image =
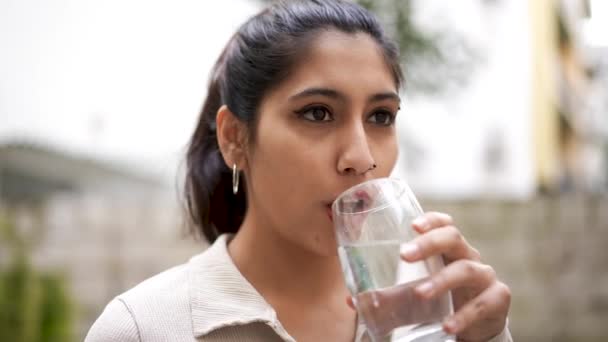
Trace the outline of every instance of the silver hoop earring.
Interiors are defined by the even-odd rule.
[[[238,193],[239,185],[239,172],[237,169],[237,168],[236,164],[233,164],[232,173],[232,178],[233,194],[237,195],[236,194]]]

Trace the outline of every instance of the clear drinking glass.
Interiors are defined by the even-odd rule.
[[[411,263],[403,261],[400,257],[400,246],[419,235],[411,226],[412,220],[424,213],[406,182],[390,178],[381,178],[368,181],[350,188],[339,196],[332,205],[333,219],[338,246],[338,252],[346,283],[352,295],[360,318],[366,326],[369,335],[373,341],[425,342],[436,341],[455,341],[454,336],[447,335],[442,328],[442,320],[453,311],[451,296],[449,292],[441,297],[429,300],[420,299],[413,291],[415,287],[444,266],[441,256],[431,257],[425,260]]]

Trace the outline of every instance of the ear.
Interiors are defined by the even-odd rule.
[[[247,139],[247,125],[237,118],[226,105],[222,105],[218,110],[216,117],[217,136],[219,149],[227,166],[232,169],[233,164],[236,164],[237,168],[241,169],[245,168],[245,164],[246,160],[245,155]]]

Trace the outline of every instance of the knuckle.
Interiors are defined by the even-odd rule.
[[[435,219],[439,214],[440,216],[440,213],[436,211],[430,211],[425,213],[425,216],[430,219]]]
[[[428,220],[435,226],[438,226],[449,225],[453,223],[453,220],[451,216],[447,214],[440,212],[434,211],[430,211],[432,212],[427,212],[425,215]]]
[[[432,281],[435,286],[440,287],[445,287],[448,282],[448,278],[445,273],[441,272],[438,273],[433,276],[433,277]]]
[[[467,274],[474,274],[478,273],[477,266],[474,262],[470,261],[466,260],[468,261],[463,262],[463,272]]]
[[[496,272],[494,268],[489,265],[483,264],[481,265],[484,273],[486,278],[489,280],[497,279],[496,278]]]
[[[449,238],[454,241],[464,241],[464,238],[459,229],[454,226],[449,226],[445,228],[446,230],[446,234],[448,234]]]
[[[473,309],[474,313],[479,317],[484,317],[488,311],[488,304],[486,300],[482,299],[478,299],[474,304]]]
[[[437,223],[436,212],[426,212],[425,214],[424,212],[424,217],[430,226],[430,227],[427,226],[427,228],[435,227],[437,226]]]
[[[440,213],[443,217],[446,224],[450,225],[454,223],[454,220],[452,216],[448,214],[442,213]]]
[[[424,251],[428,252],[432,252],[439,247],[441,243],[441,239],[436,232],[434,232],[430,234],[427,234],[424,238],[420,240],[421,247]]]
[[[474,248],[475,247],[470,247],[471,258],[478,261],[481,260],[481,254],[478,249]]]
[[[498,282],[497,284],[497,288],[500,295],[504,300],[506,303],[510,303],[512,295],[511,289],[505,284],[501,282]]]

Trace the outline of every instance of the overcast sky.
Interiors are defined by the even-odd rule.
[[[131,162],[171,178],[196,121],[206,90],[208,73],[224,45],[238,26],[261,8],[256,0],[127,0],[0,0],[0,141],[15,138],[50,144],[58,148],[84,155]],[[514,26],[512,22],[527,17],[528,6],[518,0],[498,2],[495,10],[483,12],[477,0],[461,0],[454,2],[424,0],[418,19],[435,26],[439,22],[456,27],[484,49],[487,61],[460,98],[442,102],[436,100],[407,104],[406,115],[400,115],[404,132],[424,143],[427,150],[427,164],[422,172],[432,187],[443,190],[455,188],[472,189],[479,181],[479,161],[486,138],[500,126],[506,130],[512,169],[505,169],[505,175],[524,184],[523,189],[531,188],[530,145],[521,135],[528,131],[530,71],[528,52],[529,44],[525,20]],[[584,28],[588,41],[597,45],[607,44],[608,0],[593,0],[594,18]],[[510,101],[504,102],[505,93],[510,95]],[[518,124],[514,112],[521,116]]]
[[[0,0],[0,140],[26,138],[49,143],[62,149],[106,158],[161,163],[169,157],[174,158],[186,143],[195,121],[206,90],[207,74],[227,40],[240,24],[259,9],[258,2],[242,0],[205,1],[197,0],[164,1],[132,0],[128,1],[58,0]]]

